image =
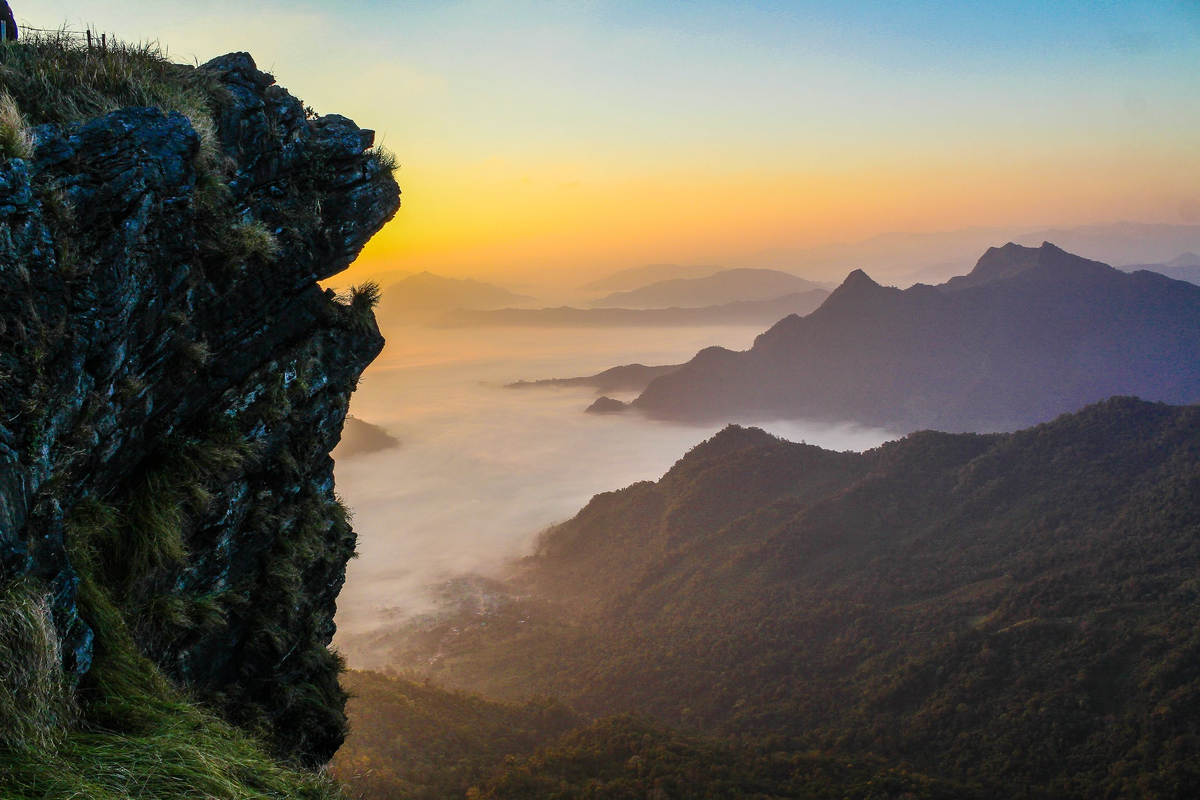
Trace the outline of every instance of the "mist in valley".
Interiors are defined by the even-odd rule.
[[[656,480],[693,446],[715,434],[724,424],[685,425],[654,422],[634,414],[599,416],[582,413],[597,397],[590,388],[507,389],[505,384],[521,380],[588,375],[615,365],[639,362],[647,365],[681,363],[709,344],[744,350],[762,330],[757,326],[654,329],[469,329],[446,331],[413,325],[385,328],[388,346],[364,376],[350,409],[355,417],[384,428],[402,444],[378,452],[339,458],[336,469],[339,493],[354,511],[360,557],[351,563],[339,606],[339,640],[354,664],[355,654],[347,639],[434,609],[435,587],[461,574],[498,574],[508,562],[529,552],[539,533],[549,525],[572,517],[597,493],[616,490],[640,480]],[[838,450],[871,448],[894,436],[885,430],[784,421],[766,423],[754,423],[782,437]]]

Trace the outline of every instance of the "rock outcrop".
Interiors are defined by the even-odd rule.
[[[28,576],[50,587],[53,616],[67,668],[84,687],[101,641],[79,598],[87,591],[103,591],[121,608],[136,646],[178,684],[234,721],[266,732],[280,754],[311,764],[326,761],[343,739],[344,718],[335,657],[329,653],[335,603],[356,538],[335,498],[332,459],[356,379],[384,345],[366,299],[344,304],[316,283],[346,268],[365,243],[399,208],[399,191],[390,171],[371,150],[374,135],[341,116],[316,117],[242,53],[211,61],[195,72],[213,88],[212,129],[200,131],[187,117],[150,108],[125,108],[77,125],[45,125],[33,130],[34,157],[0,162],[0,581]]]

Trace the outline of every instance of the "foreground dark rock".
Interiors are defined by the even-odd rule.
[[[131,612],[136,645],[170,677],[232,719],[267,731],[281,753],[312,764],[325,761],[342,741],[344,720],[335,659],[328,652],[337,595],[356,539],[334,498],[331,450],[338,441],[351,391],[384,342],[369,312],[339,304],[315,282],[343,270],[400,205],[395,180],[369,151],[374,135],[339,116],[310,119],[301,102],[279,87],[244,54],[234,54],[199,68],[217,82],[223,99],[215,110],[217,152],[207,152],[188,118],[147,108],[122,109],[84,124],[36,128],[34,159],[0,162],[0,493],[0,579],[34,576],[54,587],[53,614],[71,672],[85,680],[93,658],[94,632],[79,614],[79,567],[70,555],[72,531],[87,527],[80,517],[184,514],[182,550],[120,538],[103,542],[98,559],[130,574],[116,599]],[[179,496],[187,500],[173,509],[162,507]],[[162,605],[188,612],[157,613]]]

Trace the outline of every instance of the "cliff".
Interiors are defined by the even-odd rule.
[[[389,158],[372,148],[374,135],[341,116],[317,116],[257,68],[249,54],[230,54],[196,69],[169,64],[150,51],[119,46],[103,54],[76,51],[60,39],[29,42],[0,54],[0,345],[0,623],[1,632],[24,631],[64,668],[39,708],[17,679],[37,682],[32,645],[17,637],[14,658],[0,664],[0,745],[14,746],[18,725],[50,753],[78,747],[78,731],[126,737],[128,747],[155,735],[162,704],[204,707],[266,739],[277,757],[314,766],[327,760],[343,740],[345,721],[337,658],[329,651],[335,604],[356,537],[334,492],[332,450],[340,436],[350,393],[383,344],[371,311],[376,295],[370,288],[343,299],[316,283],[343,270],[400,205]],[[42,775],[9,759],[0,771],[34,795]],[[205,717],[188,737],[215,731],[232,742],[238,735]]]

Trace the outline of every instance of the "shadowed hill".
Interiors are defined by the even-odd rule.
[[[866,453],[834,453],[733,426],[693,450],[659,480],[596,496],[574,519],[550,529],[515,583],[523,624],[458,622],[454,637],[436,629],[426,644],[413,637],[394,653],[450,682],[514,696],[551,692],[596,715],[636,710],[667,724],[732,735],[771,735],[797,749],[825,749],[897,759],[952,779],[979,783],[1001,796],[1194,796],[1200,789],[1200,741],[1193,732],[1200,705],[1200,614],[1195,577],[1200,560],[1200,409],[1115,399],[1015,434],[918,433]],[[432,669],[424,647],[439,648]]]
[[[923,428],[985,431],[1017,429],[1119,393],[1176,403],[1200,401],[1200,287],[1147,272],[1130,274],[1071,255],[1048,243],[1037,249],[1010,244],[987,251],[972,273],[937,287],[918,285],[903,291],[878,284],[857,270],[812,315],[784,319],[759,337],[748,352],[707,349],[673,374],[655,379],[633,405],[658,418],[689,419],[795,417],[856,422],[902,430]]]

